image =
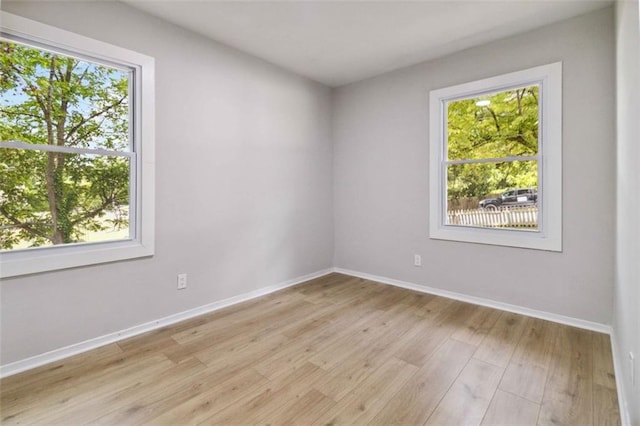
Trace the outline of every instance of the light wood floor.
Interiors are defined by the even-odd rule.
[[[603,425],[620,424],[609,336],[536,319],[396,288],[353,277],[332,274],[295,287],[1,380],[1,420],[7,424],[247,424],[388,424],[514,425],[543,424]]]

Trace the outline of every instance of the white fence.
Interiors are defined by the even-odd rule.
[[[473,210],[455,210],[447,212],[447,224],[454,225],[500,228],[536,228],[538,223],[538,210],[537,206],[529,206],[525,207],[502,208],[498,210],[475,209]]]

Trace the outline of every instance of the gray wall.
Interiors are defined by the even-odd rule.
[[[2,9],[156,57],[157,136],[156,255],[150,258],[4,280],[0,287],[2,344],[0,362],[4,364],[307,274],[333,265],[601,323],[611,322],[614,276],[615,194],[614,95],[615,59],[613,15],[611,8],[337,89],[332,93],[325,87],[114,2],[16,3],[3,1]],[[564,63],[564,252],[560,253],[428,240],[428,90],[560,60]],[[189,272],[189,290],[177,292],[175,280],[177,272]],[[412,267],[413,253],[423,254],[423,267]],[[622,317],[620,329],[630,322]]]
[[[614,269],[615,201],[614,83],[615,71],[614,23],[612,7],[564,22],[339,88],[334,92],[333,109],[335,237],[335,266],[605,324],[611,322]],[[428,94],[431,90],[556,61],[563,61],[563,253],[557,253],[465,243],[429,240],[428,233]],[[423,267],[413,267],[413,253],[423,255]]]
[[[616,4],[617,40],[617,179],[617,252],[613,324],[618,364],[622,370],[618,383],[622,384],[626,397],[632,424],[640,424],[640,341],[640,226],[638,222],[638,212],[640,208],[640,177],[638,172],[640,163],[640,30],[638,0],[620,1]],[[628,356],[629,352],[633,352],[635,356],[635,387],[632,386],[631,369]]]
[[[156,255],[152,258],[3,280],[1,287],[1,364],[5,364],[48,351],[327,268],[332,265],[333,244],[332,213],[332,147],[330,141],[330,90],[242,53],[220,45],[115,2],[17,3],[2,1],[2,9],[156,57],[156,156]],[[189,273],[189,289],[176,291],[176,273]]]

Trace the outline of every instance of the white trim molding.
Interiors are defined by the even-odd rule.
[[[607,334],[611,335],[611,326],[603,324],[561,315],[496,301],[479,297],[467,295],[399,280],[341,268],[334,268],[335,272],[382,283],[423,293],[435,295],[464,302],[528,316],[588,330]]]
[[[520,71],[434,90],[429,92],[429,238],[436,239],[526,248],[562,252],[562,62],[557,62]],[[539,85],[539,142],[537,155],[533,157],[511,157],[474,160],[475,163],[535,159],[538,163],[538,201],[539,211],[537,231],[487,228],[447,224],[447,163],[455,163],[447,159],[447,136],[448,132],[446,114],[448,102],[512,89],[530,85]]]
[[[83,58],[95,63],[130,71],[130,92],[132,105],[130,109],[131,131],[130,137],[131,151],[121,152],[103,150],[79,149],[32,145],[28,148],[37,150],[117,156],[129,157],[130,167],[130,234],[129,238],[103,242],[77,243],[3,251],[0,255],[0,277],[4,278],[88,265],[153,256],[155,247],[155,58],[9,13],[0,11],[0,38],[44,49],[51,49],[68,56]],[[4,148],[25,149],[25,144],[3,141]]]
[[[165,317],[84,341],[4,365],[0,365],[0,378],[6,377],[85,352],[144,333],[215,311],[272,293],[334,272],[332,267],[279,283],[198,307]]]

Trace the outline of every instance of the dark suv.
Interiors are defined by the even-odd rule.
[[[535,205],[537,202],[537,191],[533,188],[519,188],[506,191],[496,198],[490,198],[484,199],[479,202],[479,207],[490,210],[496,210],[501,207],[526,206]]]

